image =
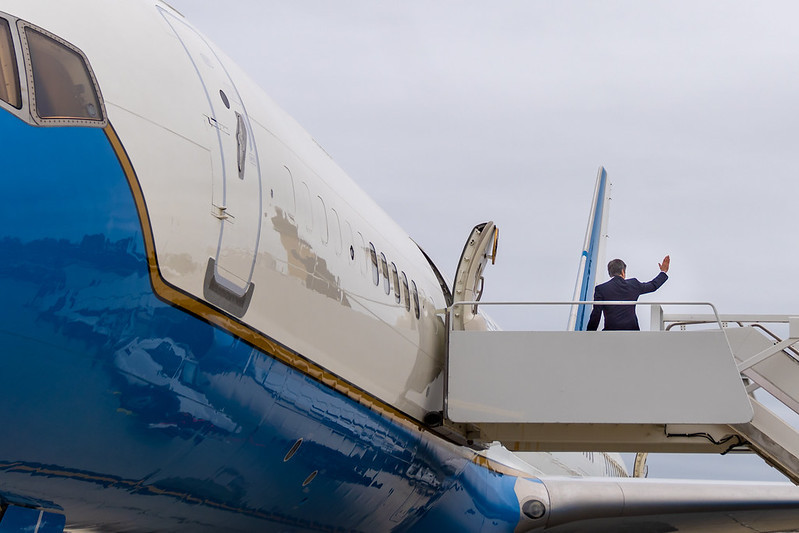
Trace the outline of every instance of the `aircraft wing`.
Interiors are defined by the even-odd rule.
[[[654,480],[634,478],[587,478],[543,477],[541,481],[549,499],[546,514],[540,519],[516,531],[544,530],[559,533],[631,532],[644,533],[688,532],[719,533],[786,532],[799,531],[799,488],[789,483],[740,482],[676,480]]]

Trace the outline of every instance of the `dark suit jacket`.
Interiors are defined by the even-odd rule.
[[[595,287],[594,301],[637,301],[641,294],[653,292],[659,288],[668,278],[667,273],[661,272],[650,282],[640,282],[636,278],[624,279],[620,276],[616,276],[604,283]],[[603,312],[605,317],[604,330],[640,330],[634,305],[594,305],[586,329],[593,332],[597,329]]]

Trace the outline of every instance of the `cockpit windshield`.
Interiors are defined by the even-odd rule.
[[[4,19],[0,19],[0,99],[13,106],[18,109],[22,108],[19,77],[16,59],[10,27],[8,22]]]
[[[86,63],[81,54],[61,42],[29,27],[25,27],[25,32],[30,58],[30,66],[33,78],[33,93],[32,102],[36,115],[42,119],[74,119],[96,121],[104,121],[102,106]]]

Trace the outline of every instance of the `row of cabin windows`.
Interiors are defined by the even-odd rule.
[[[284,165],[284,171],[276,176],[277,181],[270,195],[279,204],[283,204],[291,214],[296,210],[298,218],[297,224],[304,223],[306,229],[317,233],[322,243],[333,247],[337,255],[341,253],[345,243],[350,241],[349,254],[352,263],[356,263],[356,249],[365,250],[365,240],[359,231],[356,235],[348,221],[344,219],[344,225],[335,208],[328,209],[322,197],[318,195],[312,195],[306,181],[299,181],[299,191],[295,187],[295,180],[289,167]],[[396,263],[390,263],[382,252],[379,257],[374,246],[370,241],[369,246],[373,282],[377,286],[382,285],[387,296],[393,294],[394,301],[398,304],[404,303],[407,311],[411,312],[412,306],[414,315],[419,319],[421,312],[417,284],[413,281],[409,281],[405,273],[398,270]],[[364,263],[359,261],[361,265],[361,271],[365,274]]]
[[[606,475],[610,477],[627,477],[627,475],[619,464],[609,459],[606,459],[605,470]]]
[[[328,209],[323,198],[318,195],[312,196],[308,184],[304,181],[300,181],[296,186],[291,170],[284,164],[282,172],[276,173],[273,177],[275,181],[274,185],[270,192],[272,200],[283,208],[285,213],[292,218],[297,217],[297,226],[304,224],[305,229],[316,234],[322,243],[332,247],[337,255],[341,254],[344,249],[345,243],[350,243],[349,250],[350,259],[355,260],[355,242],[352,227],[348,221],[342,220],[335,208]]]
[[[411,300],[413,303],[413,312],[418,320],[420,317],[420,303],[417,285],[414,280],[409,281],[404,271],[398,271],[396,264],[391,261],[390,266],[384,253],[379,253],[379,258],[374,246],[370,241],[369,245],[372,269],[372,278],[373,282],[376,286],[380,286],[381,282],[381,271],[383,289],[386,295],[391,295],[393,286],[394,297],[395,303],[400,304],[404,300],[406,311],[411,312]]]
[[[612,477],[626,477],[627,475],[622,467],[617,462],[606,455],[602,455],[603,462],[606,475]],[[593,464],[595,461],[594,452],[582,452]]]

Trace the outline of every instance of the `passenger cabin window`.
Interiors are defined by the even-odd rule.
[[[330,226],[330,231],[334,250],[337,255],[340,255],[342,251],[342,240],[341,225],[339,216],[337,211],[331,208],[330,212],[332,216],[330,218],[331,223]]]
[[[417,319],[421,318],[420,317],[420,306],[418,290],[415,281],[412,280],[411,283],[414,309],[414,313]]]
[[[398,270],[395,263],[391,262],[391,272],[393,281],[395,297],[395,301],[398,305],[401,301],[401,296],[399,280],[398,274]]]
[[[376,251],[374,245],[370,242],[369,247],[370,245],[370,252],[372,268],[372,277],[374,285],[379,285],[380,281],[379,269],[377,256]]]
[[[384,290],[387,295],[391,292],[389,273],[388,269],[387,260],[385,254],[381,253],[381,259],[382,269],[384,284]]]
[[[401,273],[402,283],[402,293],[404,298],[406,311],[410,312],[411,306],[409,291],[408,279],[406,275],[403,270]]]
[[[303,220],[306,228],[310,232],[313,228],[313,219],[311,211],[311,203],[310,192],[307,184],[303,181],[300,186],[300,191],[297,200],[297,210],[299,219]],[[298,227],[299,225],[299,220],[298,221]]]
[[[314,203],[314,212],[313,214],[314,224],[319,234],[322,243],[327,244],[329,240],[329,229],[327,213],[325,203],[321,196],[316,196]]]
[[[35,113],[40,119],[73,119],[102,122],[104,119],[101,101],[87,64],[82,54],[63,43],[29,27],[24,27],[30,59],[30,68],[33,80],[32,102]]]
[[[295,194],[293,177],[290,170],[287,166],[283,166],[282,170],[275,173],[275,184],[272,190],[272,198],[275,204],[281,207],[285,215],[293,218],[296,208]]]
[[[352,227],[350,223],[345,220],[344,233],[343,237],[345,246],[348,246],[348,253],[351,260],[350,264],[354,264],[355,260],[355,244]]]
[[[18,69],[14,47],[9,23],[5,19],[0,19],[0,100],[4,101],[17,109],[21,109],[21,93]]]
[[[355,255],[357,256],[356,262],[357,261],[362,275],[365,275],[367,271],[369,260],[366,253],[366,247],[364,238],[361,232],[357,232],[357,240],[355,244],[357,250]]]

